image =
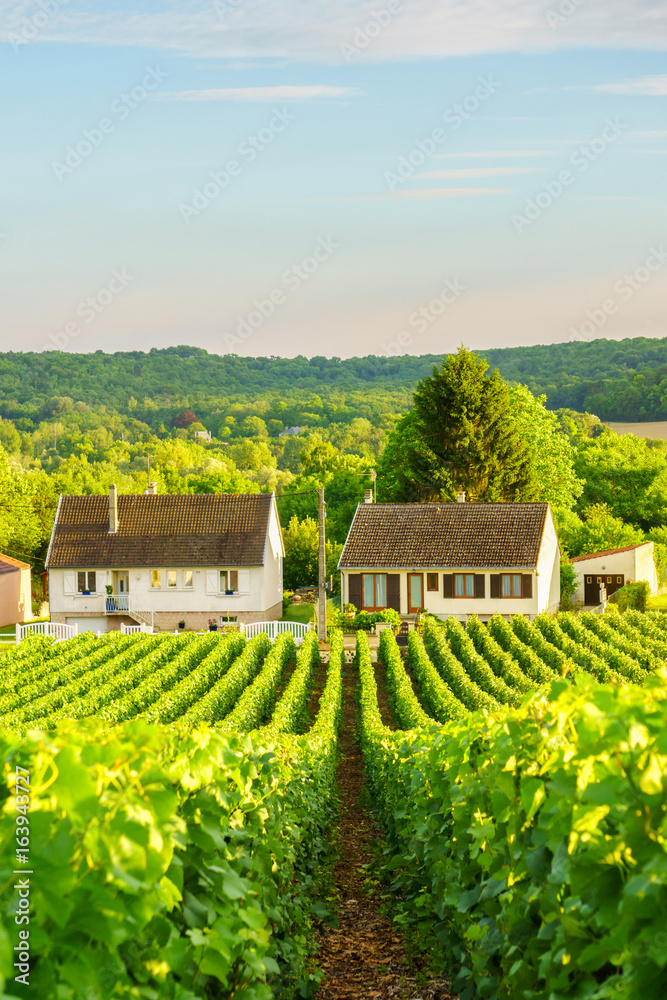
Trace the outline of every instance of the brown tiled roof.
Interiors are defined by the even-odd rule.
[[[532,567],[537,563],[548,507],[547,503],[473,503],[444,502],[423,504],[359,504],[339,564],[340,568],[479,567]]]
[[[48,568],[168,566],[246,566],[263,564],[272,499],[270,494],[204,494],[200,495],[118,495],[118,532],[109,534],[109,496],[62,496],[47,561]]]
[[[31,565],[13,558],[7,555],[0,553],[0,574],[11,573],[23,569],[31,569]]]
[[[636,544],[615,549],[602,551],[573,557],[570,561],[572,562],[581,561],[627,552],[652,543],[650,541]]]

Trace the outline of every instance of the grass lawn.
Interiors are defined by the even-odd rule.
[[[667,611],[667,594],[650,596],[648,606],[650,610],[658,610]]]
[[[289,605],[283,617],[284,621],[292,621],[307,624],[312,620],[314,604],[296,604],[294,605]]]

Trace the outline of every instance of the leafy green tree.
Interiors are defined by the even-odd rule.
[[[413,415],[402,419],[390,439],[381,465],[383,476],[387,471],[387,460],[399,466],[389,490],[393,499],[420,500],[455,499],[457,488],[462,487],[471,501],[514,501],[535,499],[539,486],[532,450],[519,429],[513,412],[509,386],[496,371],[487,376],[488,362],[461,346],[457,354],[444,359],[431,376],[420,381],[415,392]]]
[[[580,505],[606,504],[616,517],[641,525],[645,530],[667,523],[667,442],[653,442],[630,435],[618,435],[607,428],[604,433],[594,440],[583,440],[579,446],[575,460],[575,471],[585,483]]]
[[[284,585],[287,590],[294,590],[300,586],[317,585],[319,562],[318,558],[319,546],[319,532],[317,520],[308,517],[301,521],[293,516],[283,534],[285,549],[284,574]],[[334,583],[338,575],[337,564],[343,546],[328,539],[325,544],[326,566],[326,578],[334,576]]]
[[[642,530],[615,517],[605,504],[595,504],[585,509],[583,519],[574,512],[554,509],[554,517],[557,534],[563,551],[571,557],[619,548],[641,543],[646,539]]]
[[[510,389],[511,413],[523,445],[529,447],[533,472],[537,482],[531,499],[549,502],[553,505],[568,508],[572,507],[583,492],[584,484],[577,476],[574,470],[575,452],[566,435],[559,430],[558,416],[545,408],[546,396],[535,397],[523,384]]]

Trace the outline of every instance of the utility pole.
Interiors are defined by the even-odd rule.
[[[325,585],[326,579],[325,521],[325,512],[324,489],[318,488],[319,549],[318,600],[318,639],[323,642],[327,640],[327,594]]]

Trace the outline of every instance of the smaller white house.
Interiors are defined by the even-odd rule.
[[[217,624],[270,621],[282,618],[282,603],[284,547],[274,494],[246,494],[158,495],[153,483],[145,495],[117,495],[115,486],[110,487],[109,496],[60,496],[46,563],[49,575],[50,621],[101,631],[120,629],[120,624],[152,624],[156,630],[175,630],[183,620],[187,629],[207,629],[210,620]]]
[[[575,557],[571,560],[576,570],[577,589],[575,595],[575,600],[580,601],[586,606],[596,606],[600,604],[600,590],[605,587],[608,597],[626,584],[639,581],[648,581],[652,593],[656,593],[658,586],[657,575],[654,558],[654,542],[647,542],[617,549],[604,551]]]
[[[379,611],[391,607],[407,618],[423,609],[443,619],[451,615],[465,620],[471,614],[487,621],[495,612],[503,615],[524,614],[532,617],[543,611],[556,612],[560,598],[560,551],[551,512],[548,503],[467,503],[461,493],[460,501],[418,504],[373,504],[369,490],[366,502],[359,504],[340,559],[342,603],[352,603],[358,610]]]

